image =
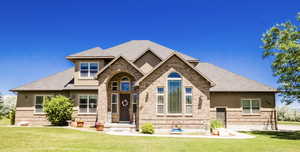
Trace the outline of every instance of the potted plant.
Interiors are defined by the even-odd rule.
[[[77,120],[77,127],[84,127],[84,121],[83,120],[79,120],[78,122]]]
[[[219,128],[220,130],[220,128],[224,128],[224,127],[223,123],[219,120],[212,120],[210,124],[210,128],[211,132],[212,135],[216,135],[219,136],[220,134]]]
[[[77,121],[76,123],[75,118],[72,118],[71,127],[76,127],[77,125]]]
[[[98,122],[96,122],[95,125],[96,131],[103,131],[104,129],[104,125]]]

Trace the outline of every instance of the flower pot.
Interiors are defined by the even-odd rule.
[[[212,135],[219,136],[219,130],[217,129],[212,129]]]
[[[97,124],[95,125],[96,131],[103,131],[104,129],[104,125],[102,124]]]
[[[77,127],[84,127],[84,122],[77,122]]]
[[[71,123],[71,127],[76,127],[77,126],[77,122],[73,121]]]

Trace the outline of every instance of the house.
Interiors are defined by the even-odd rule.
[[[96,119],[107,126],[111,124],[126,123],[133,123],[138,129],[145,123],[150,122],[154,124],[155,128],[167,129],[179,124],[183,129],[208,129],[210,121],[216,119],[223,121],[227,128],[270,128],[274,129],[276,126],[275,95],[278,90],[228,71],[209,63],[202,62],[197,59],[168,48],[148,40],[134,40],[104,50],[99,47],[97,47],[65,57],[74,64],[74,67],[34,82],[10,90],[17,93],[16,123],[23,121],[27,121],[34,125],[42,125],[49,124],[43,112],[43,103],[47,97],[49,97],[60,94],[70,97],[75,103],[75,108],[74,117],[83,120],[90,125],[94,125]]]

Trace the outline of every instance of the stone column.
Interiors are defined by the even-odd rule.
[[[107,92],[106,83],[104,82],[100,84],[98,88],[98,120],[99,122],[104,124],[108,122],[107,119]]]

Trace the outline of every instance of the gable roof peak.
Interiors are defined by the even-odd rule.
[[[164,64],[173,57],[175,56],[179,58],[179,59],[183,61],[183,63],[184,63],[194,70],[205,79],[210,83],[211,87],[215,86],[215,83],[205,75],[197,69],[182,57],[182,56],[179,52],[173,51],[166,59],[161,62],[155,67],[147,74],[145,75],[135,83],[135,86],[138,86],[141,81],[142,81],[150,75],[156,70]]]
[[[121,55],[117,57],[111,61],[99,71],[98,72],[96,75],[96,78],[107,69],[114,63],[118,60],[122,58],[123,59],[132,66],[139,72],[143,75],[145,75],[143,71],[140,70],[142,69],[140,69],[135,65],[127,59],[125,58],[127,57],[125,57]]]

